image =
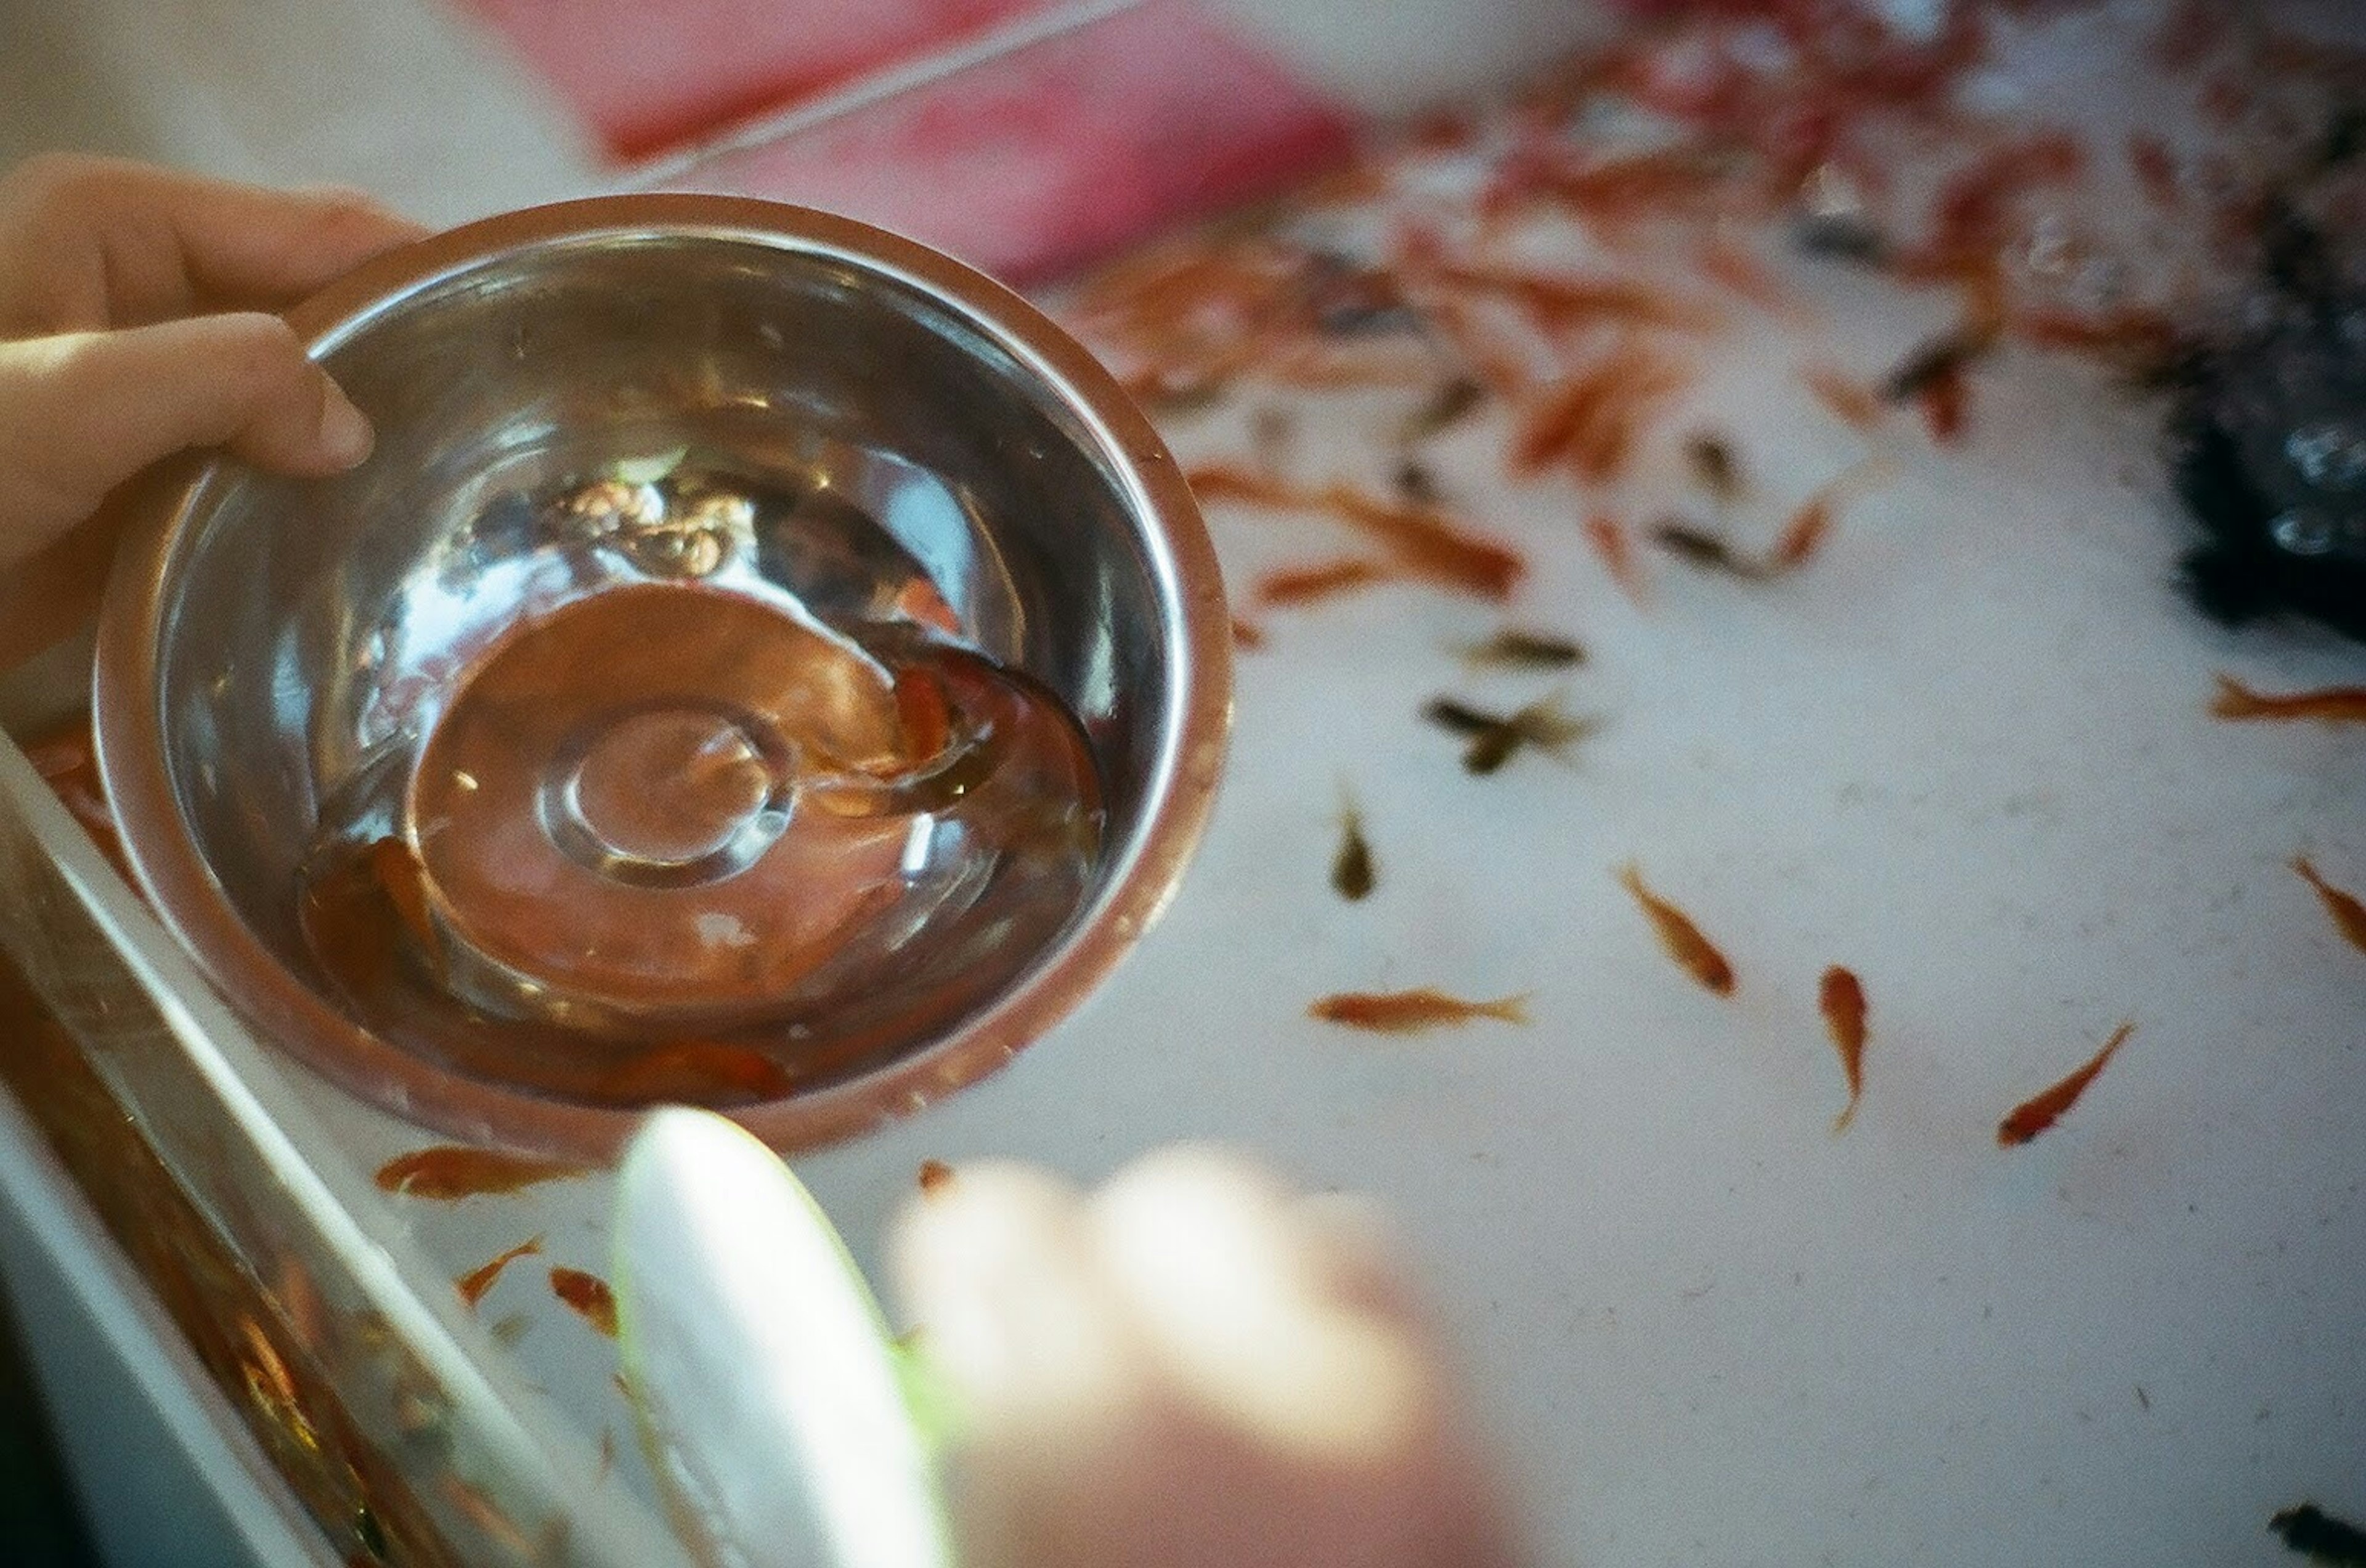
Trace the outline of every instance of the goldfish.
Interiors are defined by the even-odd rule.
[[[1651,922],[1664,948],[1674,960],[1706,987],[1719,996],[1731,996],[1737,984],[1734,971],[1723,953],[1706,938],[1695,923],[1678,908],[1653,894],[1642,880],[1639,865],[1631,862],[1617,870],[1617,880],[1628,889]]]
[[[1584,536],[1613,581],[1630,600],[1639,604],[1644,597],[1643,582],[1625,530],[1617,520],[1603,513],[1589,515],[1583,525]]]
[[[538,1254],[542,1249],[544,1237],[537,1235],[501,1252],[484,1264],[455,1280],[455,1287],[465,1305],[475,1308],[509,1264],[524,1257]]]
[[[1849,468],[1808,496],[1795,512],[1769,555],[1768,567],[1774,572],[1787,572],[1807,564],[1820,548],[1836,518],[1839,509],[1851,496],[1851,491],[1867,479],[1877,477],[1887,469],[1879,459],[1869,459]]]
[[[2015,1108],[1999,1125],[1996,1139],[2001,1147],[2023,1145],[2053,1126],[2076,1102],[2135,1031],[2135,1020],[2124,1021],[2092,1058],[2061,1081]]]
[[[1393,502],[1343,482],[1311,489],[1232,464],[1210,464],[1188,469],[1184,478],[1202,502],[1227,502],[1271,510],[1326,513],[1379,541],[1412,572],[1496,602],[1506,598],[1527,570],[1525,559],[1508,547],[1474,536],[1435,510]]]
[[[606,1281],[592,1274],[569,1268],[555,1267],[549,1270],[549,1285],[557,1297],[584,1318],[598,1332],[613,1339],[617,1334],[616,1310],[613,1292]]]
[[[1819,363],[1804,367],[1799,373],[1808,389],[1831,413],[1855,430],[1867,430],[1881,423],[1883,407],[1875,393],[1835,367]]]
[[[1448,585],[1496,602],[1505,600],[1527,571],[1526,562],[1515,551],[1471,534],[1435,510],[1392,503],[1345,484],[1332,484],[1321,493],[1322,505],[1385,545],[1411,570]]]
[[[676,1100],[702,1104],[723,1094],[753,1100],[775,1099],[790,1091],[793,1077],[779,1062],[749,1047],[725,1043],[693,1039],[656,1046],[636,1055],[602,1074],[596,1085],[597,1093],[610,1100],[640,1104]]]
[[[1835,1135],[1845,1131],[1853,1122],[1863,1093],[1863,1058],[1866,1037],[1866,999],[1858,977],[1846,967],[1834,965],[1826,968],[1820,982],[1820,1007],[1840,1058],[1848,1089],[1848,1101],[1832,1124]]]
[[[1376,562],[1358,558],[1346,558],[1335,561],[1269,572],[1258,581],[1255,592],[1258,604],[1269,608],[1301,605],[1388,581],[1395,574]]]
[[[1461,656],[1469,664],[1517,669],[1543,669],[1564,668],[1583,662],[1586,654],[1582,645],[1569,638],[1508,628],[1482,642],[1463,647]]]
[[[1797,294],[1745,245],[1726,233],[1713,235],[1697,253],[1697,263],[1704,275],[1767,313],[1798,321],[1812,314]]]
[[[2297,855],[2290,863],[2291,868],[2315,890],[2339,931],[2352,946],[2366,953],[2366,906],[2356,897],[2332,885],[2323,877],[2306,855]]]
[[[2217,691],[2208,709],[2214,717],[2240,721],[2315,721],[2330,724],[2366,722],[2366,686],[2329,687],[2287,694],[2262,694],[2222,672],[2215,677]]]
[[[473,1195],[510,1193],[543,1182],[577,1178],[588,1173],[587,1166],[460,1145],[436,1145],[415,1150],[387,1162],[375,1172],[375,1183],[383,1191],[434,1201],[452,1201]]]
[[[1322,998],[1309,1007],[1311,1018],[1378,1032],[1410,1033],[1462,1024],[1482,1017],[1515,1024],[1528,1023],[1526,993],[1477,1003],[1458,998],[1430,987],[1382,993],[1340,993]]]

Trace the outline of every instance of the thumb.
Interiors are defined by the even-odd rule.
[[[292,328],[267,313],[238,313],[198,317],[111,332],[73,333],[0,344],[0,569],[34,555],[89,516],[113,489],[154,461],[188,447],[220,446],[268,470],[299,476],[326,475],[351,467],[366,457],[372,439],[368,423],[325,373],[310,360]]]

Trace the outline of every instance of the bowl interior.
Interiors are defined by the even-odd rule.
[[[800,1018],[794,1083],[724,1084],[725,1099],[828,1089],[952,1037],[1089,934],[1150,847],[1186,732],[1189,606],[1161,512],[1144,487],[1136,433],[1110,428],[1105,395],[1082,393],[1033,339],[899,267],[826,240],[676,225],[554,235],[464,259],[366,306],[328,331],[320,355],[379,431],[372,459],[337,480],[294,483],[218,464],[188,489],[154,576],[155,707],[165,789],[232,931],[167,910],[230,990],[292,986],[273,1020],[321,1009],[450,1072],[564,1100],[614,1106],[641,1097],[581,1070],[586,1052],[607,1072],[622,1047],[597,1029],[486,1030],[479,1008],[432,1009],[397,1028],[368,1015],[317,958],[299,897],[325,837],[367,832],[399,800],[456,694],[518,629],[596,597],[659,585],[759,603],[827,633],[912,631],[915,602],[963,646],[1024,677],[1075,718],[1099,794],[1098,841],[1060,908],[993,905],[933,950],[924,944],[825,1020]],[[679,548],[663,561],[551,530],[554,509],[592,483],[670,483],[691,470],[741,497],[738,548],[688,586]],[[660,626],[647,657],[694,657]],[[694,651],[720,670],[730,649]]]

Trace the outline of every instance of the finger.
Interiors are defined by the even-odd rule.
[[[895,1233],[894,1259],[907,1302],[922,1325],[931,1355],[969,1402],[985,1402],[1003,1417],[1023,1408],[1089,1407],[1103,1401],[1106,1388],[1123,1380],[1137,1350],[1120,1331],[1089,1247],[1082,1198],[1073,1188],[1033,1168],[984,1161],[963,1166],[959,1180],[913,1206]]]
[[[1291,1210],[1288,1190],[1264,1169],[1211,1150],[1185,1148],[1154,1154],[1113,1179],[1091,1206],[1094,1235],[1117,1286],[1150,1333],[1166,1371],[1224,1426],[1251,1434],[1263,1448],[1328,1464],[1355,1465],[1417,1450],[1436,1419],[1439,1390],[1427,1349],[1403,1322],[1373,1314],[1337,1292],[1329,1248],[1315,1245]]]
[[[102,333],[81,333],[0,344],[0,568],[39,550],[90,515],[112,489],[155,460],[187,447],[220,446],[272,472],[317,477],[349,468],[367,456],[372,437],[366,420],[307,355],[296,334],[279,319],[257,313],[203,317]]]
[[[420,237],[425,231],[350,190],[276,191],[112,159],[55,153],[26,161],[0,182],[0,335],[37,335],[152,322],[205,309],[278,309],[293,303],[374,254]]]

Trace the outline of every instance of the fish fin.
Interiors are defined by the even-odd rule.
[[[2259,695],[2232,677],[2219,672],[2214,677],[2217,691],[2208,709],[2214,716],[2223,718],[2237,718],[2248,716],[2261,711],[2262,704]]]

